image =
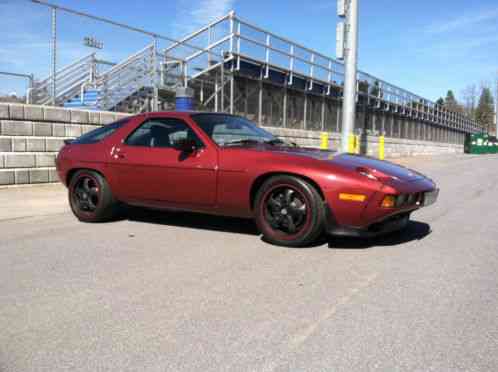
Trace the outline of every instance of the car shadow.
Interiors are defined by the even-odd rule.
[[[410,221],[405,229],[387,235],[374,238],[363,239],[359,238],[352,238],[328,236],[326,239],[329,248],[334,249],[366,249],[381,246],[395,246],[400,245],[417,240],[421,240],[430,235],[432,231],[430,225],[416,221]]]
[[[123,217],[128,220],[132,221],[179,227],[225,232],[258,236],[260,235],[254,222],[249,219],[236,218],[217,216],[196,213],[163,211],[141,208],[127,207]]]
[[[194,229],[207,230],[256,236],[261,236],[256,225],[251,219],[247,219],[218,216],[197,213],[183,212],[174,212],[133,207],[127,207],[124,212],[123,218],[131,221]],[[332,249],[366,249],[378,246],[394,246],[399,245],[416,240],[422,240],[431,233],[431,229],[428,224],[416,221],[410,221],[405,229],[388,235],[369,239],[328,236],[325,235],[313,243],[303,248],[314,248],[326,246]],[[259,238],[268,244],[262,236]]]

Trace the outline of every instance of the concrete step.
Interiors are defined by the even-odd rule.
[[[10,120],[0,120],[0,138],[8,136],[22,136],[26,137],[31,136],[56,137],[78,137],[81,135],[99,127],[100,125],[68,123],[57,123],[37,122]]]
[[[0,169],[6,169],[29,168],[35,168],[54,167],[57,154],[57,152],[36,152],[14,153],[13,152],[7,153],[0,152]]]
[[[51,183],[60,182],[57,172],[55,167],[45,167],[41,168],[26,168],[4,169],[0,169],[0,186],[19,185],[30,184],[47,183]]]
[[[87,124],[104,125],[120,119],[128,115],[123,113],[103,112],[104,111],[97,112],[86,110],[71,109],[59,107],[55,107],[35,105],[14,104],[6,103],[0,103],[0,121],[15,121],[39,122],[58,123],[64,123]]]
[[[36,152],[57,152],[62,147],[64,139],[71,139],[76,138],[71,136],[57,137],[24,137],[20,136],[14,137],[8,137],[0,136],[0,153],[8,153],[13,152],[13,153]]]

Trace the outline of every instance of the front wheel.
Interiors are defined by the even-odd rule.
[[[113,196],[110,188],[105,178],[100,174],[94,171],[88,170],[80,170],[72,177],[69,186],[69,200],[70,206],[74,214],[80,221],[87,222],[102,222],[111,220],[115,218],[117,214],[117,202]]]
[[[271,177],[263,184],[256,195],[255,206],[255,212],[256,222],[265,239],[272,244],[291,247],[301,247],[313,243],[323,231],[325,213],[322,199],[315,187],[301,178],[283,175]]]

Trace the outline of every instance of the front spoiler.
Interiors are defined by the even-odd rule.
[[[400,212],[399,214],[392,215],[380,221],[375,222],[368,226],[363,228],[344,226],[337,225],[334,218],[331,213],[330,209],[327,206],[327,214],[326,233],[330,235],[349,237],[368,238],[372,238],[384,235],[404,229],[408,225],[410,217],[411,211]]]

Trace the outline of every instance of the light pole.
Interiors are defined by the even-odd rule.
[[[353,134],[355,125],[356,109],[357,79],[358,36],[358,4],[359,0],[338,0],[338,15],[346,19],[344,27],[338,27],[338,31],[344,29],[344,35],[337,35],[337,40],[343,40],[344,52],[343,51],[344,59],[345,72],[344,79],[343,106],[342,123],[341,150],[348,153],[349,147],[349,137]]]
[[[55,107],[56,103],[56,83],[57,49],[57,8],[52,6],[51,23],[51,30],[52,34],[51,45],[51,54],[52,83],[52,88],[51,86],[52,94],[52,103]]]
[[[498,137],[498,73],[497,75],[496,81],[496,85],[495,104],[495,116],[494,114],[495,122],[495,136]]]

